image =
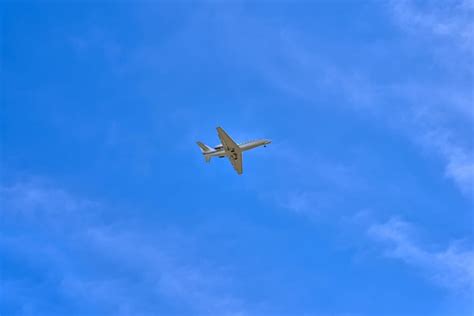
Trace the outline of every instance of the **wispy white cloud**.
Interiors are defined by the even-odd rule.
[[[87,235],[93,246],[101,253],[117,262],[121,262],[133,275],[142,277],[154,296],[165,298],[175,303],[188,305],[198,313],[211,314],[217,313],[225,315],[242,315],[242,301],[224,292],[230,280],[219,272],[220,268],[201,263],[202,258],[190,258],[194,261],[186,261],[185,256],[171,246],[165,246],[163,239],[149,239],[134,231],[127,231],[110,227],[108,228],[94,228],[89,230]],[[173,235],[174,242],[186,237]],[[170,238],[164,238],[168,242],[173,242]],[[140,258],[139,262],[131,258]]]
[[[185,241],[193,238],[174,230],[161,229],[150,231],[138,228],[132,223],[121,221],[110,215],[105,225],[100,219],[105,213],[112,214],[106,205],[82,198],[51,184],[36,180],[16,183],[10,186],[3,186],[0,190],[0,200],[3,224],[13,223],[17,229],[7,229],[0,238],[0,247],[48,275],[54,275],[54,278],[41,285],[24,278],[16,283],[14,277],[8,275],[8,271],[2,271],[2,292],[7,291],[18,294],[10,298],[23,315],[45,313],[49,304],[43,301],[41,287],[46,286],[51,290],[60,292],[61,296],[90,307],[93,314],[112,315],[154,315],[160,311],[160,302],[200,315],[244,315],[243,301],[231,294],[229,290],[232,280],[219,266],[194,256]]]
[[[97,206],[93,201],[85,199],[81,199],[74,197],[67,192],[53,186],[43,179],[35,178],[31,178],[25,181],[15,183],[11,185],[5,185],[0,187],[0,196],[3,206],[2,211],[5,216],[14,214],[19,216],[28,217],[38,215],[44,216],[46,214],[48,217],[57,212],[61,212],[58,215],[62,217],[72,213],[76,213],[82,210]]]
[[[280,206],[293,212],[300,214],[317,214],[319,207],[318,199],[318,195],[314,192],[306,191],[297,191],[293,192],[290,192],[285,195],[281,196],[281,194],[278,195],[277,199],[281,200],[278,202]]]
[[[457,291],[470,293],[474,288],[474,251],[469,248],[463,248],[461,242],[452,242],[444,249],[435,249],[431,246],[423,244],[417,237],[418,231],[415,226],[405,221],[396,218],[392,218],[386,222],[381,224],[372,224],[368,229],[368,234],[373,240],[385,244],[385,254],[392,258],[398,259],[417,268],[429,278],[441,286]]]
[[[471,51],[474,49],[474,5],[472,0],[446,1],[445,2],[433,1],[428,2],[428,5],[423,6],[414,1],[408,0],[391,1],[393,12],[400,25],[409,31],[420,32],[425,32],[432,35],[452,40],[455,44],[464,49]]]
[[[425,148],[432,150],[446,162],[445,175],[453,180],[457,185],[467,196],[474,197],[474,149],[472,139],[472,127],[474,123],[474,87],[472,66],[474,62],[474,1],[466,0],[439,2],[434,1],[428,2],[423,5],[415,1],[405,0],[403,1],[393,1],[391,6],[393,15],[399,26],[417,37],[440,40],[432,45],[433,52],[445,48],[443,53],[437,57],[438,66],[444,68],[446,73],[445,77],[429,84],[419,83],[408,84],[403,91],[397,91],[409,102],[413,104],[413,111],[414,125],[421,127],[414,139]]]
[[[433,129],[420,137],[420,141],[422,145],[436,151],[446,162],[445,175],[453,180],[458,186],[460,190],[470,197],[474,198],[474,153],[469,146],[464,146],[454,137],[447,131]]]

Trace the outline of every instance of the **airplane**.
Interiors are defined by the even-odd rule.
[[[214,157],[222,158],[227,156],[238,175],[241,175],[243,172],[242,161],[242,152],[261,146],[267,147],[266,146],[271,143],[271,140],[266,139],[262,139],[250,141],[239,144],[236,143],[221,127],[217,127],[218,136],[222,143],[214,147],[211,147],[199,141],[197,143],[201,150],[206,162],[210,162],[211,158]]]

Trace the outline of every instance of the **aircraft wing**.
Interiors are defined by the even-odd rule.
[[[241,175],[243,171],[242,160],[242,153],[238,153],[228,156],[231,163],[238,174]]]
[[[242,160],[242,153],[239,146],[235,142],[221,127],[217,127],[217,132],[226,153],[231,163],[236,171],[239,175],[243,173]]]

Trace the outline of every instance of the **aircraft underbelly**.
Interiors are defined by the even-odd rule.
[[[213,156],[213,157],[217,156],[220,157],[227,156],[227,152],[226,154],[225,150],[219,150],[208,154],[209,156]]]

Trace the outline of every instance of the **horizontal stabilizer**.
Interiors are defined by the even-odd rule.
[[[200,148],[203,153],[207,153],[213,151],[213,149],[207,145],[203,143],[198,141],[197,144]]]

